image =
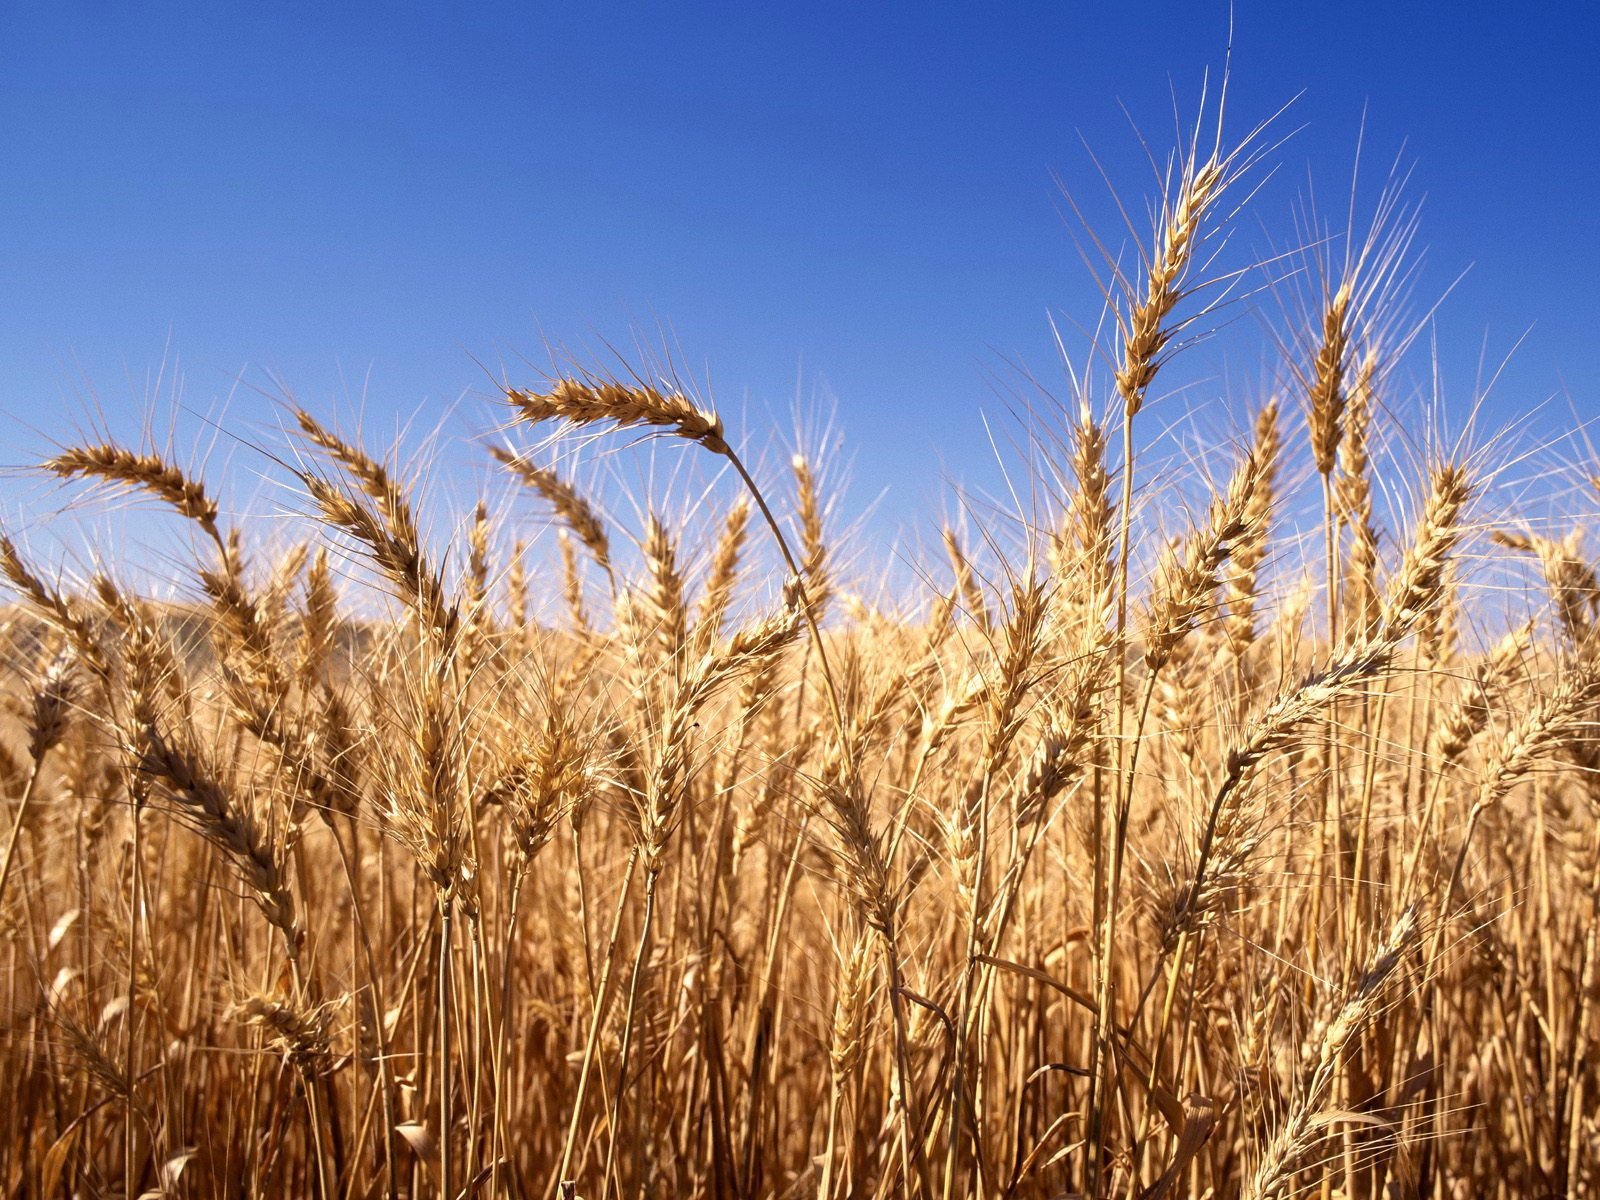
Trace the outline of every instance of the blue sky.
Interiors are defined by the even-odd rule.
[[[229,411],[245,427],[268,418],[272,376],[317,411],[353,413],[364,392],[367,425],[380,430],[413,413],[430,426],[458,400],[463,433],[492,420],[482,368],[545,362],[544,342],[590,347],[668,331],[693,373],[709,372],[720,407],[786,433],[795,396],[832,395],[852,458],[853,494],[896,522],[937,510],[941,475],[989,487],[996,480],[981,414],[1002,412],[1013,361],[1057,379],[1047,316],[1090,322],[1098,306],[1054,178],[1110,219],[1084,141],[1130,198],[1143,203],[1151,179],[1122,105],[1159,148],[1172,141],[1171,95],[1190,113],[1205,69],[1221,64],[1229,23],[1226,3],[501,5],[64,3],[8,6],[0,33],[0,416],[12,466],[98,406],[122,429],[147,408],[157,368],[177,363],[184,406],[208,414],[243,380]],[[1438,338],[1451,400],[1467,405],[1482,346],[1494,360],[1529,330],[1489,410],[1495,421],[1556,395],[1589,413],[1600,393],[1593,280],[1600,277],[1598,11],[1590,4],[1280,3],[1236,0],[1232,106],[1238,130],[1304,92],[1281,122],[1280,172],[1241,231],[1289,240],[1292,204],[1311,170],[1322,201],[1343,195],[1364,110],[1368,168],[1377,173],[1404,145],[1423,212],[1423,303],[1471,268],[1440,312]],[[1262,375],[1253,333],[1227,359],[1239,379]],[[1215,404],[1219,381],[1188,394],[1191,405]]]

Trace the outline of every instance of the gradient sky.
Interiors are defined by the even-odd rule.
[[[241,422],[264,420],[272,376],[317,411],[352,413],[364,394],[369,427],[416,413],[430,426],[459,398],[464,432],[492,419],[483,369],[545,361],[544,342],[591,346],[669,330],[692,373],[711,375],[719,407],[788,426],[794,397],[835,396],[858,497],[897,519],[936,508],[940,474],[984,484],[995,477],[980,415],[1000,411],[1012,361],[1056,379],[1047,315],[1092,321],[1098,305],[1053,177],[1104,207],[1085,141],[1130,198],[1142,203],[1151,181],[1122,105],[1159,149],[1172,142],[1171,95],[1191,114],[1204,70],[1222,62],[1230,11],[1224,2],[1010,4],[176,4],[64,2],[7,6],[0,20],[0,416],[14,465],[98,404],[117,426],[146,410],[158,368],[177,364],[184,406],[207,414],[243,379],[230,411]],[[1238,130],[1305,92],[1281,121],[1280,173],[1242,232],[1291,240],[1291,206],[1311,170],[1321,198],[1343,195],[1364,110],[1368,165],[1376,174],[1405,146],[1428,259],[1418,294],[1428,302],[1471,267],[1440,312],[1438,339],[1451,401],[1468,404],[1482,346],[1495,360],[1528,332],[1489,409],[1497,420],[1556,396],[1557,415],[1595,412],[1600,142],[1600,9],[1589,3],[1236,3],[1232,102]],[[1252,379],[1261,367],[1247,355],[1231,366]]]

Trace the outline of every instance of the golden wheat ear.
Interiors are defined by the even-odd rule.
[[[1169,322],[1174,310],[1187,293],[1186,280],[1204,220],[1219,199],[1227,180],[1226,165],[1214,156],[1201,163],[1188,162],[1167,214],[1157,247],[1147,263],[1144,292],[1131,301],[1126,314],[1117,314],[1122,333],[1122,354],[1115,380],[1128,420],[1138,414],[1164,360],[1164,356],[1175,332]]]
[[[714,453],[725,454],[727,450],[722,422],[714,411],[699,408],[678,390],[663,391],[646,384],[626,384],[609,380],[587,380],[567,377],[558,379],[548,391],[540,392],[507,389],[505,394],[519,421],[533,423],[557,419],[579,427],[608,422],[619,429],[646,427],[661,429],[703,445]]]
[[[1348,284],[1342,284],[1328,302],[1324,311],[1321,337],[1315,353],[1309,392],[1308,425],[1315,466],[1319,474],[1327,477],[1333,470],[1343,431],[1346,400],[1345,383],[1346,352],[1350,339],[1351,290]]]
[[[388,520],[349,491],[309,471],[298,474],[321,519],[328,527],[341,531],[361,546],[403,601],[410,603],[430,630],[446,645],[453,645],[460,628],[460,614],[442,580],[425,555],[407,503],[392,511]]]
[[[750,506],[748,499],[741,496],[728,510],[713,552],[695,619],[696,644],[703,652],[718,636],[734,596],[749,528]]]
[[[162,500],[184,516],[196,521],[214,535],[219,508],[200,483],[156,454],[139,454],[116,445],[104,443],[90,446],[70,448],[44,462],[43,468],[63,478],[89,478],[128,489],[144,491]]]
[[[543,467],[529,459],[498,446],[490,445],[489,453],[523,484],[535,491],[547,502],[570,531],[585,547],[608,576],[612,575],[610,540],[605,525],[594,506],[552,468]]]

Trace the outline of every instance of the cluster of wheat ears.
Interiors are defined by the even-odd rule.
[[[510,439],[495,454],[560,532],[549,567],[530,568],[482,503],[445,554],[394,463],[293,409],[286,464],[319,531],[293,552],[271,555],[174,456],[90,440],[49,458],[50,473],[159,500],[193,536],[187,603],[155,599],[115,566],[70,579],[3,537],[7,716],[0,756],[4,984],[0,984],[0,1183],[15,1196],[738,1197],[1572,1196],[1600,1186],[1595,1024],[1600,853],[1600,584],[1577,543],[1486,517],[1482,468],[1439,452],[1412,481],[1376,480],[1399,237],[1359,238],[1323,263],[1306,329],[1287,335],[1282,388],[1245,410],[1208,499],[1175,518],[1135,456],[1141,407],[1208,307],[1206,257],[1257,154],[1180,151],[1134,268],[1110,260],[1103,393],[1086,383],[1063,410],[1042,513],[981,555],[951,531],[926,599],[875,609],[852,596],[813,461],[748,470],[736,431],[671,379],[565,371],[504,395]],[[608,441],[615,429],[716,478],[704,537],[652,514],[629,536],[545,454],[553,435]],[[1462,634],[1468,547],[1539,580],[1543,600],[1487,640]],[[1276,536],[1300,489],[1323,514],[1309,555]],[[1416,495],[1405,521],[1380,517],[1383,489]]]

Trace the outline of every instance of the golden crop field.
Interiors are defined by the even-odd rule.
[[[18,1197],[1019,1198],[1578,1196],[1600,1191],[1597,905],[1600,901],[1600,586],[1578,530],[1524,518],[1503,486],[1496,439],[1395,438],[1410,331],[1392,307],[1406,285],[1411,222],[1396,205],[1292,256],[1268,383],[1224,397],[1236,433],[1175,477],[1140,454],[1147,402],[1200,330],[1225,340],[1213,253],[1249,201],[1263,136],[1230,150],[1206,134],[1174,153],[1133,255],[1087,250],[1108,298],[1072,394],[1038,404],[1018,510],[978,535],[952,526],[901,595],[880,595],[814,454],[784,462],[672,372],[574,367],[506,383],[490,476],[524,490],[522,504],[446,513],[385,445],[363,444],[330,415],[288,408],[274,456],[314,536],[290,543],[272,516],[231,517],[230,480],[161,446],[66,440],[41,467],[70,492],[136,497],[181,531],[192,554],[153,577],[95,545],[82,571],[5,537],[4,669],[0,1183]],[[598,496],[563,466],[574,444],[667,460],[692,505]],[[1597,464],[1573,463],[1573,497]]]

